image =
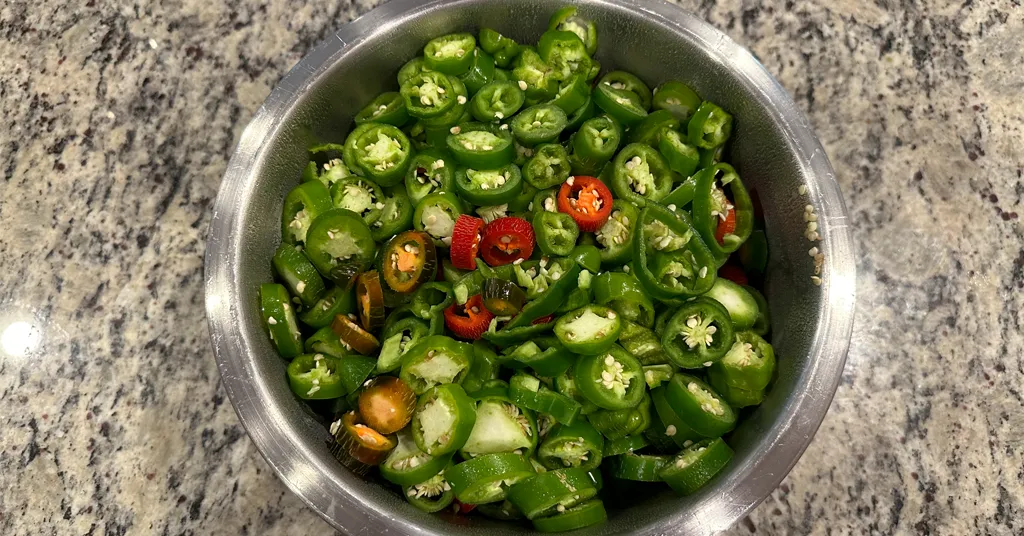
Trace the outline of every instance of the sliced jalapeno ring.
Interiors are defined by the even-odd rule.
[[[529,520],[562,512],[583,501],[587,501],[596,495],[597,491],[585,470],[574,468],[563,468],[539,474],[531,478],[525,479],[509,488],[508,498]]]
[[[676,373],[665,387],[665,398],[669,405],[688,427],[700,435],[711,438],[720,437],[734,428],[737,418],[735,411],[712,388],[699,378],[683,373]]]
[[[272,263],[275,271],[292,293],[297,296],[304,306],[309,307],[315,305],[325,291],[325,286],[322,278],[316,269],[306,256],[296,250],[295,245],[281,244],[275,253]]]
[[[518,406],[549,416],[557,422],[569,424],[574,422],[581,409],[581,405],[573,399],[553,391],[543,384],[535,377],[520,371],[515,374],[510,380],[509,393],[510,400]]]
[[[386,92],[379,95],[358,113],[356,115],[354,119],[356,124],[360,124],[372,122],[383,123],[400,127],[407,123],[409,119],[404,100],[399,92]]]
[[[473,355],[471,346],[442,335],[434,335],[422,339],[407,351],[402,363],[400,378],[419,395],[437,385],[459,383],[466,377],[472,362]]]
[[[470,33],[452,33],[435,38],[428,42],[424,49],[424,55],[426,66],[432,70],[439,71],[449,75],[459,75],[465,73],[470,67],[473,61],[473,51],[476,46],[476,38]]]
[[[559,318],[553,331],[563,345],[572,352],[583,355],[596,355],[606,353],[615,343],[618,338],[622,325],[622,318],[613,310],[606,307],[590,304],[575,310]],[[615,365],[610,369],[606,368],[613,377],[622,372],[621,366]],[[615,362],[615,357],[608,355],[609,361]],[[598,376],[605,376],[602,370]]]
[[[733,328],[727,310],[715,301],[707,298],[699,297],[680,306],[670,318],[664,328],[662,335],[662,345],[673,364],[683,368],[701,368],[710,366],[724,356],[734,344]]]
[[[699,96],[690,88],[681,82],[671,80],[663,83],[654,90],[652,106],[656,109],[668,110],[683,124],[687,124],[702,102]]]
[[[289,359],[293,358],[302,352],[301,333],[297,324],[293,307],[290,303],[290,297],[284,286],[277,284],[267,283],[260,286],[261,314],[268,330],[271,340],[280,356]]]
[[[351,318],[345,315],[337,315],[331,325],[331,329],[340,337],[342,343],[348,348],[365,355],[374,355],[380,347],[378,340],[371,334],[364,330]]]
[[[530,462],[523,455],[512,453],[496,453],[477,457],[458,464],[445,472],[458,501],[468,504],[486,504],[505,500],[509,488],[516,483],[536,474]]]
[[[353,212],[363,218],[367,226],[371,225],[379,219],[383,205],[383,191],[377,184],[369,180],[353,176],[337,181],[331,188],[332,201],[335,207]]]
[[[387,455],[396,445],[395,440],[376,431],[362,423],[358,413],[349,411],[339,420],[331,424],[331,432],[334,439],[330,446],[330,450],[337,460],[357,474],[366,475],[372,467],[379,465]]]
[[[385,246],[381,258],[381,269],[386,283],[394,291],[400,293],[409,293],[413,291],[421,284],[434,279],[437,267],[437,257],[435,245],[431,237],[422,231],[407,231],[393,237]]]
[[[385,460],[380,464],[379,469],[382,477],[395,484],[402,486],[413,486],[427,480],[441,472],[449,463],[451,455],[432,456],[419,449],[409,428],[398,431],[396,448],[390,452]]]
[[[442,72],[422,71],[407,78],[401,85],[400,93],[405,101],[406,110],[411,116],[422,119],[436,118],[456,105],[457,97],[452,79]]]
[[[507,131],[493,125],[481,123],[465,123],[453,127],[446,139],[447,146],[461,165],[475,169],[497,169],[512,163],[515,156],[515,149],[513,145],[512,135]]]
[[[611,346],[607,353],[584,356],[579,358],[574,368],[574,375],[577,387],[585,397],[599,407],[611,410],[627,409],[637,406],[643,398],[646,388],[643,378],[642,367],[635,357],[617,346]]]
[[[458,384],[445,384],[433,387],[421,396],[412,419],[412,431],[414,439],[420,450],[434,456],[453,453],[462,447],[468,439],[476,421],[475,403]]]
[[[686,448],[662,468],[659,472],[660,478],[681,495],[689,495],[696,492],[708,482],[728,464],[733,455],[732,449],[720,438],[699,441]]]
[[[470,102],[470,110],[474,118],[478,121],[485,123],[502,121],[515,115],[523,105],[525,101],[525,95],[516,82],[508,81],[499,81],[495,80],[488,83],[479,89]]]
[[[591,500],[567,509],[553,516],[534,519],[533,524],[535,529],[541,532],[550,533],[571,531],[603,523],[607,520],[607,513],[601,500],[597,499]]]
[[[385,311],[383,291],[378,271],[374,270],[362,273],[357,279],[355,290],[361,324],[366,331],[372,332],[384,326]]]
[[[576,467],[586,471],[596,469],[601,463],[606,443],[604,437],[589,423],[585,420],[580,419],[570,423],[559,423],[549,432],[538,449],[538,460],[549,469],[557,469],[567,467]]]
[[[304,244],[309,227],[314,219],[322,213],[332,208],[330,194],[323,182],[316,179],[299,185],[286,196],[282,212],[282,241],[287,244]]]
[[[511,120],[511,129],[517,141],[523,146],[530,147],[543,143],[555,141],[569,122],[565,112],[560,108],[551,104],[538,104],[522,111]]]

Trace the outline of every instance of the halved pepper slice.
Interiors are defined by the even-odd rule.
[[[452,237],[456,221],[463,212],[461,200],[452,192],[429,194],[422,199],[416,207],[413,218],[413,225],[416,230],[425,232],[430,235],[436,247],[450,247],[452,243]]]
[[[402,359],[406,351],[413,346],[422,338],[428,335],[428,325],[423,320],[413,317],[407,317],[398,320],[386,326],[382,336],[383,342],[377,361],[377,373],[384,373],[394,371],[401,366]]]
[[[413,291],[421,284],[433,279],[437,268],[437,258],[435,246],[431,237],[424,232],[416,231],[407,231],[393,237],[384,247],[380,264],[381,272],[387,285],[396,292],[403,293],[409,293]]]
[[[696,492],[708,482],[728,464],[734,454],[732,450],[721,438],[702,440],[686,448],[661,469],[659,473],[660,479],[664,481],[680,495],[689,495]]]
[[[446,469],[426,480],[417,484],[403,487],[403,494],[411,505],[424,512],[431,513],[440,511],[451,505],[455,498],[451,486],[446,477]]]
[[[570,424],[574,422],[581,408],[580,404],[571,398],[553,391],[541,383],[540,379],[520,371],[510,378],[509,387],[509,398],[516,405],[539,413],[551,416],[556,422]]]
[[[522,181],[520,169],[514,164],[510,164],[494,169],[480,170],[467,168],[457,170],[455,177],[455,189],[463,199],[477,206],[493,206],[507,204],[518,196],[522,188]]]
[[[332,208],[330,194],[325,184],[317,180],[303,183],[291,190],[285,199],[282,212],[282,241],[287,244],[303,244],[310,225],[314,219],[322,213]]]
[[[556,141],[568,123],[568,117],[562,109],[552,104],[539,104],[530,107],[515,115],[510,123],[511,129],[518,143],[526,147],[533,147],[540,144]]]
[[[720,437],[734,428],[737,420],[736,412],[709,386],[699,378],[681,372],[675,374],[665,387],[665,398],[669,405],[688,427],[702,436],[711,438]]]
[[[608,458],[609,474],[614,477],[623,480],[646,482],[660,482],[659,473],[671,460],[671,456],[657,455],[642,455],[631,453],[621,455]]]
[[[488,83],[479,89],[470,101],[470,112],[476,120],[484,123],[499,122],[507,118],[513,117],[525,103],[525,94],[516,82],[495,80]]]
[[[473,353],[471,346],[442,335],[434,335],[423,338],[407,351],[403,361],[399,377],[419,396],[436,385],[459,383],[466,377],[472,363]]]
[[[290,296],[283,285],[271,283],[266,283],[260,286],[260,294],[261,312],[271,340],[280,356],[289,359],[293,358],[301,353],[303,348],[300,331],[296,321],[294,310],[290,302]]]
[[[363,355],[374,355],[380,347],[379,341],[371,334],[361,328],[353,319],[345,315],[340,314],[336,316],[331,325],[331,329],[340,337],[341,342]]]
[[[604,266],[616,266],[630,262],[633,255],[633,241],[639,219],[639,210],[631,202],[620,199],[615,199],[612,205],[612,210],[607,220],[595,233],[594,237],[601,254],[601,261]]]
[[[486,504],[505,500],[509,488],[520,481],[536,474],[531,463],[523,455],[505,452],[480,456],[460,463],[445,472],[458,501],[467,504]]]
[[[484,305],[482,294],[475,294],[464,304],[453,303],[444,311],[445,323],[448,328],[457,337],[468,340],[477,340],[488,328],[490,323],[494,316]]]
[[[328,355],[320,354],[302,354],[294,358],[286,369],[290,386],[294,394],[303,399],[310,400],[321,400],[341,397],[347,392],[341,381],[340,373],[338,369],[339,359]]]
[[[570,215],[583,232],[592,232],[598,230],[604,225],[610,216],[613,209],[612,195],[604,183],[594,177],[578,176],[567,179],[562,185],[559,190],[557,201],[559,211]]]
[[[735,170],[730,165],[722,163],[702,170],[695,176],[695,193],[693,203],[694,226],[710,249],[716,257],[725,257],[730,253],[737,250],[750,235],[753,229],[754,212],[752,202],[747,191]],[[731,213],[735,219],[734,227],[719,234],[719,227],[730,218]]]
[[[738,388],[753,391],[759,391],[765,389],[771,381],[775,366],[775,359],[773,347],[759,336],[749,331],[742,331],[735,334],[735,342],[722,359],[713,364],[711,368],[723,378],[725,384]]]
[[[395,484],[402,486],[412,486],[424,482],[441,472],[449,463],[452,457],[451,453],[433,456],[422,451],[415,442],[411,429],[406,428],[397,433],[397,447],[390,452],[379,468],[382,477]]]
[[[691,88],[678,81],[670,80],[663,83],[654,90],[653,103],[654,108],[671,112],[682,124],[687,124],[702,102],[699,96]]]
[[[421,396],[412,417],[412,433],[418,448],[429,455],[436,456],[453,453],[465,445],[476,422],[476,412],[475,403],[459,384],[445,384],[433,387]]]
[[[672,173],[662,156],[653,148],[645,144],[635,143],[626,146],[618,153],[613,162],[613,176],[611,186],[617,197],[629,201],[642,208],[652,201],[659,201],[671,192],[673,181]]]
[[[491,124],[471,122],[460,124],[451,128],[446,140],[447,147],[462,166],[474,169],[499,169],[513,162],[515,151],[512,135],[506,130]]]
[[[704,101],[689,120],[688,127],[688,140],[690,144],[702,149],[712,149],[724,145],[731,135],[732,125],[732,116],[713,103]]]
[[[598,305],[590,304],[566,314],[557,320],[554,330],[555,335],[564,346],[573,353],[584,355],[593,355],[604,354],[610,350],[618,338],[622,325],[622,319],[616,312],[609,308]],[[609,374],[614,376],[622,368],[612,364],[615,370],[610,370]]]
[[[325,291],[325,286],[322,278],[308,258],[297,250],[295,246],[282,243],[275,253],[272,262],[275,271],[292,293],[298,297],[304,306],[309,307],[315,305]]]
[[[515,66],[512,71],[513,80],[518,82],[518,87],[525,92],[527,102],[537,103],[549,100],[556,95],[558,88],[558,76],[553,67],[543,60],[534,48],[524,47],[515,61]]]
[[[476,266],[476,260],[479,250],[484,222],[479,218],[463,214],[458,216],[453,228],[450,256],[452,264],[457,268],[465,270],[474,270]]]
[[[520,259],[529,258],[533,251],[535,241],[533,229],[529,222],[517,217],[504,217],[493,221],[485,226],[482,237],[480,253],[482,258],[491,266],[499,266],[512,263]]]
[[[521,408],[510,401],[507,396],[507,388],[499,392],[491,393],[478,392],[475,396],[480,397],[476,410],[476,423],[470,436],[460,451],[461,455],[467,459],[488,454],[507,452],[529,456],[535,451],[538,440],[535,417],[531,411]]]
[[[574,467],[586,471],[596,469],[601,463],[605,446],[605,438],[589,423],[582,418],[571,423],[560,423],[554,426],[544,439],[537,451],[539,461],[548,469],[557,469],[565,467]]]
[[[641,364],[631,355],[620,347],[614,345],[605,353],[579,357],[574,368],[575,385],[585,397],[599,407],[610,410],[618,410],[636,407],[643,399],[646,388]]]
[[[522,170],[524,177],[528,183],[539,189],[547,189],[561,184],[570,176],[570,167],[567,152],[562,145],[555,143],[545,143],[534,148],[533,156],[527,161]]]
[[[553,516],[533,519],[533,527],[540,532],[550,533],[571,531],[607,522],[607,513],[601,500],[597,499],[591,500],[567,509]]]
[[[684,211],[673,211],[655,203],[650,203],[641,212],[633,243],[633,263],[634,273],[644,289],[654,298],[664,300],[700,295],[710,289],[716,278],[715,259],[701,239],[697,237]]]
[[[336,315],[355,312],[355,295],[353,291],[334,286],[327,290],[321,298],[311,307],[299,314],[299,319],[305,324],[313,328],[322,328],[329,325]]]
[[[374,270],[362,273],[357,279],[355,288],[357,305],[362,326],[366,331],[371,332],[383,327],[385,319],[384,295],[378,271]]]
[[[473,59],[472,53],[476,46],[476,38],[470,33],[453,33],[434,38],[424,47],[424,56],[427,67],[433,70],[442,72],[449,75],[459,75],[464,73],[469,69]]]
[[[350,411],[340,419],[332,423],[330,431],[334,439],[329,448],[336,459],[358,475],[365,476],[371,468],[380,464],[391,450],[397,446],[396,441],[391,437],[383,435],[364,424],[357,412]]]
[[[523,480],[512,486],[508,491],[508,499],[529,519],[549,516],[561,512],[595,496],[598,491],[584,469],[576,468],[563,468],[545,472]]]
[[[714,300],[699,297],[681,305],[669,319],[663,330],[661,342],[670,361],[678,367],[690,369],[708,367],[723,357],[730,349],[735,341],[733,327],[727,310]]]
[[[355,115],[354,120],[357,125],[372,122],[382,123],[400,127],[409,121],[409,115],[406,109],[404,100],[399,92],[386,92],[379,95]]]

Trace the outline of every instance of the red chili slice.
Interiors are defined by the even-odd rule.
[[[535,245],[535,237],[532,225],[526,220],[516,217],[503,217],[493,221],[484,228],[481,244],[480,255],[491,266],[499,266],[512,263],[519,259],[526,259],[531,256]]]
[[[736,214],[735,209],[729,209],[725,219],[719,219],[715,234],[716,241],[720,244],[724,244],[724,239],[725,235],[734,233],[736,228]]]
[[[745,272],[740,267],[730,264],[728,264],[721,267],[718,272],[718,277],[724,278],[740,285],[747,285],[749,282]]]
[[[457,268],[465,270],[472,270],[476,268],[476,259],[480,248],[481,232],[485,225],[482,219],[463,214],[458,217],[453,228],[452,241],[450,252],[452,264]]]
[[[596,178],[585,176],[575,176],[563,183],[559,191],[557,201],[559,211],[570,215],[582,232],[594,232],[601,228],[608,219],[612,211],[612,194],[605,184]]]
[[[494,315],[484,307],[481,293],[469,298],[464,305],[453,304],[444,310],[444,317],[447,328],[460,338],[470,340],[476,340],[487,330]]]

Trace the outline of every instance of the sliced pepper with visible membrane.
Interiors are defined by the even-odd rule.
[[[437,262],[437,256],[435,246],[431,237],[422,231],[406,231],[393,237],[384,247],[380,261],[380,268],[384,280],[388,287],[398,293],[409,293],[413,291],[420,285],[433,279],[436,272]]]
[[[522,179],[520,170],[515,164],[511,163],[499,168],[483,170],[469,169],[459,169],[455,176],[455,189],[463,199],[477,206],[495,206],[509,203],[522,191]]]
[[[533,519],[533,527],[540,532],[549,533],[572,531],[607,522],[607,513],[601,500],[593,499],[581,504],[568,508],[554,516]]]
[[[552,104],[538,104],[521,111],[513,117],[510,124],[511,130],[518,143],[526,147],[533,147],[540,144],[556,141],[568,123],[568,117],[562,109]]]
[[[379,95],[355,115],[354,120],[357,125],[372,122],[382,123],[400,127],[409,121],[409,115],[406,109],[404,100],[399,92],[386,92]]]
[[[406,173],[405,184],[408,195],[414,207],[426,196],[433,193],[452,191],[455,169],[453,158],[446,157],[445,153],[432,149],[415,155]]]
[[[342,397],[347,391],[342,383],[339,368],[339,358],[322,354],[302,354],[295,357],[290,363],[287,369],[287,373],[290,386],[294,394],[303,399],[312,400],[321,400]]]
[[[616,440],[630,435],[641,434],[649,428],[652,418],[650,411],[651,401],[650,396],[643,396],[639,404],[635,407],[616,410],[609,410],[603,409],[592,412],[588,416],[590,423],[609,440]]]
[[[515,156],[515,150],[512,137],[508,130],[504,130],[492,124],[470,122],[461,124],[451,128],[451,132],[447,137],[446,142],[448,150],[454,155],[457,161],[465,167],[484,170],[501,168],[512,163]]]
[[[602,354],[610,350],[618,338],[622,325],[622,319],[614,310],[599,305],[589,304],[566,314],[557,320],[554,330],[555,335],[566,348],[574,353],[582,355],[593,355]],[[621,373],[621,368],[616,366],[615,370],[610,370],[612,375],[616,374],[617,369]]]
[[[738,332],[749,329],[754,325],[758,316],[758,305],[756,300],[744,287],[726,279],[719,277],[711,288],[705,293],[703,297],[711,298],[723,306],[728,311],[734,330]]]
[[[465,445],[476,422],[477,414],[474,402],[459,384],[444,384],[435,386],[420,396],[416,409],[412,417],[412,434],[418,448],[429,455],[436,456],[453,453]]]
[[[723,357],[730,349],[734,342],[733,327],[727,310],[717,302],[708,298],[700,297],[683,304],[674,312],[667,322],[662,333],[662,344],[670,361],[677,366],[689,369],[708,367]]]
[[[355,288],[357,307],[362,327],[370,333],[384,326],[385,316],[384,295],[378,271],[363,272],[357,279]]]
[[[581,38],[572,32],[555,30],[549,30],[542,34],[537,45],[537,52],[544,61],[552,67],[558,80],[567,80],[577,74],[584,75],[589,74],[591,63],[590,57]]]
[[[700,441],[684,449],[680,453],[661,469],[659,473],[660,479],[667,483],[670,487],[680,495],[689,495],[694,493],[706,484],[729,463],[733,455],[732,449],[720,438]]]
[[[363,219],[353,212],[343,209],[332,209],[323,213],[314,220],[307,234],[305,252],[307,256],[321,274],[343,287],[348,287],[354,283],[353,275],[343,271],[340,274],[335,270],[345,265],[370,266],[376,254],[376,246],[369,229]],[[342,277],[346,273],[350,277]]]
[[[617,154],[613,162],[613,175],[611,186],[617,197],[629,201],[642,208],[650,202],[658,202],[671,192],[673,181],[672,173],[662,156],[653,148],[645,144],[635,143],[626,146]]]
[[[479,89],[470,101],[470,112],[476,120],[485,123],[498,122],[511,117],[518,112],[525,102],[525,94],[516,82],[495,80],[488,83]]]
[[[722,163],[702,170],[695,176],[696,181],[692,212],[694,226],[708,247],[715,256],[724,258],[739,248],[752,232],[754,215],[753,204],[747,191],[735,170],[730,165]],[[723,232],[719,231],[731,216],[735,219],[732,228]]]
[[[590,20],[578,14],[578,10],[576,6],[564,6],[556,11],[549,20],[548,27],[549,31],[553,30],[571,32],[577,36],[585,46],[585,50],[587,54],[592,55],[596,53],[597,49],[597,32],[596,25]]]
[[[583,418],[570,423],[559,423],[552,428],[539,447],[537,452],[539,461],[548,469],[557,469],[567,467],[574,467],[586,471],[598,468],[601,462],[606,443],[604,437],[591,425]]]
[[[503,69],[508,67],[518,55],[521,49],[517,42],[513,39],[505,36],[495,30],[488,28],[481,28],[479,36],[479,46],[494,57],[495,62],[497,66]]]
[[[448,75],[459,75],[465,73],[473,62],[473,51],[476,46],[476,38],[470,33],[452,33],[435,38],[428,42],[423,51],[426,65],[430,70],[439,71]]]
[[[563,256],[569,255],[572,251],[579,235],[579,227],[570,215],[560,212],[539,211],[534,215],[532,223],[536,237],[538,247],[544,254]]]
[[[291,190],[285,199],[282,212],[282,241],[286,244],[303,244],[312,221],[321,214],[332,208],[330,193],[324,183],[317,180],[303,183]]]
[[[632,127],[639,124],[646,118],[648,114],[639,96],[632,92],[624,89],[615,89],[610,84],[600,83],[593,90],[592,97],[596,106],[625,126]]]
[[[596,242],[595,246],[600,250],[602,265],[612,267],[627,263],[632,260],[634,235],[636,234],[636,227],[639,221],[639,210],[631,202],[621,199],[614,199],[612,206],[612,210],[606,222],[595,231],[594,237]]]
[[[323,296],[311,307],[301,313],[298,318],[305,324],[313,328],[322,328],[329,325],[336,315],[355,312],[355,295],[353,291],[334,286],[325,292]]]
[[[341,341],[346,347],[354,350],[363,355],[374,355],[380,347],[379,341],[371,334],[366,331],[361,327],[351,318],[345,315],[339,315],[332,321],[331,328],[339,337]]]
[[[630,273],[620,272],[605,272],[593,279],[594,297],[594,303],[611,308],[619,313],[626,321],[634,322],[646,327],[652,326],[654,322],[654,305],[650,298],[635,276]]]
[[[526,47],[522,50],[514,62],[515,66],[512,71],[513,79],[525,93],[527,101],[541,102],[549,100],[557,94],[558,86],[557,75],[552,67],[544,61],[534,49]]]
[[[490,323],[494,316],[485,306],[481,294],[475,294],[463,304],[453,303],[444,311],[445,323],[448,329],[457,337],[468,340],[477,340],[488,328]]]
[[[381,348],[376,367],[378,373],[392,372],[400,367],[405,352],[414,345],[422,338],[427,336],[429,328],[424,320],[414,317],[407,317],[398,320],[385,327],[382,337],[383,342]]]
[[[642,122],[631,129],[629,139],[630,143],[644,143],[656,149],[660,149],[660,141],[662,137],[670,132],[675,132],[679,127],[679,122],[670,112],[663,110],[657,110],[650,113]]]
[[[464,83],[467,89],[470,94],[476,94],[480,89],[493,80],[495,69],[495,62],[493,57],[481,48],[475,47],[472,53],[473,57],[468,70],[460,76],[460,80]]]
[[[489,394],[479,399],[476,410],[477,419],[470,436],[460,451],[464,458],[471,458],[483,455],[508,452],[530,456],[536,448],[538,439],[535,419],[533,413],[514,404],[507,398],[507,387],[499,394]],[[477,393],[478,398],[482,395],[482,391]]]
[[[436,118],[447,112],[456,105],[457,99],[456,89],[452,79],[443,73],[432,71],[422,71],[411,76],[401,83],[400,93],[404,100],[407,111],[411,116],[422,119]]]
[[[430,235],[436,247],[451,247],[455,222],[463,212],[461,200],[452,192],[429,194],[417,204],[413,218],[413,225],[416,230],[425,232]]]
[[[604,183],[594,177],[582,176],[568,178],[559,189],[557,201],[559,211],[570,215],[583,232],[592,232],[598,230],[606,223],[613,209],[612,194]]]
[[[619,410],[636,407],[643,399],[646,391],[641,364],[631,355],[620,347],[612,346],[606,353],[583,356],[577,360],[573,374],[577,387],[582,395],[599,407],[608,410]]]
[[[712,287],[716,278],[714,257],[700,238],[696,236],[685,212],[672,210],[652,202],[640,212],[638,230],[633,239],[633,272],[643,287],[655,299],[668,300],[702,294]]]
[[[316,269],[306,256],[296,250],[294,246],[282,243],[275,253],[272,262],[275,271],[280,278],[294,295],[298,297],[304,306],[311,307],[315,305],[325,291],[325,286],[322,278]]]
[[[455,499],[451,486],[446,477],[446,472],[442,471],[430,478],[417,484],[403,487],[403,494],[409,503],[421,511],[428,513],[433,513],[443,510],[452,504]]]
[[[525,180],[534,187],[541,190],[554,187],[563,183],[570,176],[570,170],[568,154],[562,145],[555,143],[545,143],[534,148],[533,156],[525,164],[522,170]]]
[[[365,475],[375,466],[379,465],[397,444],[393,438],[383,435],[362,423],[358,412],[350,411],[339,420],[334,422],[331,427],[331,433],[334,439],[329,446],[330,451],[338,461],[359,475]]]
[[[700,156],[698,151],[694,146],[687,144],[682,135],[673,129],[662,132],[656,146],[661,154],[665,159],[670,169],[684,177],[689,177],[696,172],[700,164],[699,160]],[[683,206],[685,202],[676,204]]]
[[[704,381],[694,376],[680,372],[675,374],[665,387],[665,398],[668,404],[689,428],[700,435],[710,438],[720,437],[734,428],[737,420],[736,412]]]
[[[581,408],[580,404],[574,400],[550,389],[534,376],[518,371],[509,381],[509,398],[515,405],[549,416],[559,423],[570,424],[574,422]]]
[[[473,360],[473,351],[470,345],[442,335],[426,336],[409,349],[404,356],[399,377],[419,396],[436,385],[460,383],[468,373]]]
[[[759,336],[749,331],[742,331],[735,334],[735,342],[722,359],[714,363],[711,368],[722,377],[724,383],[730,386],[751,391],[759,391],[765,389],[771,381],[775,367],[775,359],[773,347]]]
[[[491,266],[499,266],[512,263],[520,259],[529,258],[533,251],[535,243],[535,234],[530,223],[518,217],[503,217],[488,223],[483,231],[480,248],[480,256]]]
[[[689,120],[688,127],[688,140],[690,144],[702,149],[712,149],[724,145],[731,135],[732,127],[732,116],[713,103],[704,101]]]
[[[416,444],[411,429],[407,428],[397,433],[397,446],[379,466],[381,476],[394,484],[402,486],[413,486],[427,480],[441,472],[449,463],[452,457],[450,453],[434,456],[422,451]]]

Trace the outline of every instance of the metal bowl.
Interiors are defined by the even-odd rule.
[[[666,488],[650,487],[631,505],[610,509],[608,523],[590,530],[588,534],[709,534],[728,527],[762,501],[782,480],[806,448],[829,407],[841,375],[852,329],[855,270],[847,214],[831,165],[803,116],[780,85],[751,55],[709,24],[669,4],[647,0],[578,0],[582,12],[597,22],[601,41],[597,57],[605,69],[626,68],[653,85],[675,77],[736,116],[730,159],[749,186],[757,190],[764,205],[771,255],[765,291],[772,307],[773,342],[778,356],[779,379],[764,403],[741,423],[729,441],[736,452],[733,462],[701,492],[681,499]],[[285,379],[286,363],[276,355],[261,325],[257,293],[258,284],[271,280],[270,260],[280,238],[279,212],[286,192],[297,183],[311,143],[343,140],[353,115],[378,92],[395,89],[396,70],[432,37],[453,31],[492,27],[519,40],[535,42],[558,4],[545,0],[393,0],[345,26],[310,53],[282,79],[245,130],[223,180],[210,229],[206,259],[206,306],[214,348],[226,391],[253,442],[283,481],[301,498],[337,528],[352,534],[510,534],[528,531],[520,525],[474,519],[468,524],[454,524],[439,516],[420,513],[381,483],[362,480],[338,464],[327,450],[328,431],[292,394]],[[810,243],[805,236],[804,210],[809,203],[816,209],[820,242]],[[820,287],[812,283],[814,268],[808,249],[816,245],[825,258]]]

